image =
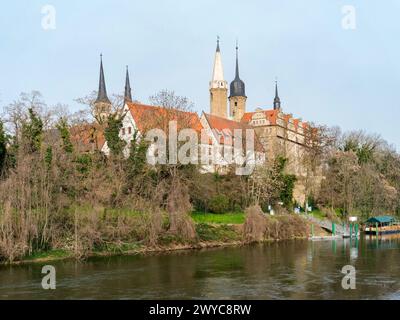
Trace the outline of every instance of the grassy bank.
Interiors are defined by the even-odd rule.
[[[246,217],[244,213],[213,214],[209,213],[194,212],[191,216],[195,223],[196,239],[193,241],[186,241],[175,235],[170,234],[166,232],[159,236],[157,245],[150,246],[144,242],[133,239],[130,241],[110,243],[105,243],[92,249],[86,257],[122,255],[144,254],[177,250],[196,249],[211,247],[242,245],[250,242],[245,238],[244,231],[245,221]],[[290,215],[283,215],[281,216],[267,217],[269,225],[261,241],[282,240],[298,238],[306,238],[310,235],[307,230],[312,230],[309,222],[304,219]],[[13,263],[47,262],[75,257],[72,247],[37,252]],[[137,213],[130,212],[126,209],[117,213],[124,216],[137,216]],[[297,231],[295,224],[304,224],[301,232]],[[314,232],[322,235],[323,231],[315,227]],[[118,212],[110,212],[113,215]]]
[[[243,243],[241,225],[236,226],[221,224],[196,223],[196,228],[197,240],[192,242],[188,242],[176,236],[167,233],[159,237],[159,244],[156,246],[149,246],[140,241],[136,241],[128,243],[116,243],[104,245],[96,248],[89,253],[87,257],[109,256],[116,255],[127,255],[142,254],[180,250],[208,248],[222,246],[226,246],[239,245]],[[71,250],[59,249],[52,249],[54,250],[36,252],[23,258],[22,260],[12,262],[12,264],[31,263],[35,262],[39,263],[74,258],[74,254]],[[0,264],[6,264],[4,262]]]
[[[245,215],[244,212],[227,213],[221,214],[217,214],[205,212],[199,212],[197,211],[192,213],[192,219],[197,223],[223,224],[240,224],[244,223],[245,219]]]

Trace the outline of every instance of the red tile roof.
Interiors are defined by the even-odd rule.
[[[217,116],[204,113],[204,115],[210,127],[214,132],[215,135],[219,137],[219,143],[224,144],[233,145],[234,139],[233,135],[235,129],[241,129],[243,133],[243,139],[245,139],[246,129],[254,130],[253,127],[243,122],[239,122],[231,120]],[[255,142],[255,147],[256,151],[261,152],[265,152],[256,134],[254,134]]]
[[[264,113],[266,117],[272,125],[277,123],[277,120],[278,110],[274,110],[272,109],[270,110],[265,110],[250,112],[246,112],[243,116],[241,120],[241,122],[248,123],[252,120],[253,115],[257,113]]]
[[[277,123],[277,119],[279,111],[277,110],[272,109],[270,110],[263,110],[251,112],[248,112],[244,114],[241,120],[241,122],[246,123],[248,124],[252,119],[253,115],[257,113],[264,113],[266,117],[269,121],[271,125],[276,125]],[[298,127],[300,122],[300,119],[293,118],[294,117],[290,114],[283,114],[283,119],[287,124],[291,118],[292,119],[296,130],[297,130]],[[301,124],[303,128],[303,129],[307,129],[310,125],[306,122],[302,122]]]
[[[96,150],[101,150],[105,142],[104,129],[98,124],[91,124],[87,124],[75,125],[70,128],[70,132],[71,142],[81,151],[88,152]]]
[[[297,130],[300,120],[301,119],[294,119],[293,122],[296,130]]]
[[[168,132],[168,125],[169,121],[177,121],[177,125],[178,129],[190,128],[200,132],[202,128],[199,117],[198,117],[197,113],[162,107],[129,102],[127,104],[134,120],[140,132],[144,132],[151,129],[158,128]]]

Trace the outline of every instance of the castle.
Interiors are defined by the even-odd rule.
[[[255,132],[263,147],[266,155],[267,160],[272,160],[279,156],[281,156],[287,159],[287,172],[296,175],[297,179],[294,190],[294,199],[300,204],[306,203],[306,187],[305,178],[307,169],[304,163],[304,156],[309,140],[309,133],[312,129],[310,125],[298,118],[294,118],[292,114],[286,114],[282,111],[281,102],[278,93],[278,84],[275,80],[275,95],[272,108],[268,109],[257,108],[255,111],[247,112],[246,107],[247,97],[245,93],[245,82],[239,78],[238,46],[236,44],[236,54],[235,77],[229,87],[229,98],[228,95],[228,85],[223,75],[223,68],[219,40],[217,40],[213,71],[209,89],[210,93],[210,112],[214,116],[249,125],[254,128]],[[227,113],[227,104],[229,100],[229,113]]]
[[[220,148],[228,139],[224,139],[224,130],[245,129],[252,128],[255,132],[257,143],[261,143],[261,148],[256,149],[256,162],[260,164],[274,159],[279,156],[285,157],[287,161],[286,171],[297,176],[294,192],[294,198],[297,203],[302,204],[306,203],[304,178],[306,170],[302,160],[304,152],[307,147],[306,134],[310,127],[308,123],[283,112],[278,92],[278,85],[275,81],[275,95],[272,108],[268,109],[257,108],[253,111],[247,112],[246,107],[247,97],[245,91],[245,82],[240,79],[239,72],[238,48],[236,44],[236,54],[235,77],[230,84],[228,97],[228,83],[224,77],[219,38],[216,48],[211,81],[209,82],[210,114],[203,112],[200,117],[195,113],[186,113],[186,118],[190,119],[190,126],[196,130],[206,129],[209,135],[209,140],[200,147],[204,148],[213,147]],[[165,118],[165,110],[157,106],[151,106],[133,102],[128,70],[126,72],[124,99],[124,110],[126,115],[123,120],[123,125],[119,136],[129,144],[132,138],[134,130],[143,131],[145,126],[155,126],[157,119]],[[112,106],[107,96],[103,64],[101,59],[98,96],[94,104],[95,116],[98,121],[108,116]],[[96,137],[96,142],[100,150],[107,154],[109,153],[107,143],[103,137]],[[206,171],[216,171],[215,167],[209,166]]]

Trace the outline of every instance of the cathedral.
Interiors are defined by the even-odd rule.
[[[247,111],[245,83],[240,77],[239,70],[238,46],[236,45],[235,77],[229,85],[224,76],[220,43],[218,38],[216,47],[212,75],[209,85],[209,96],[210,100],[209,113],[203,111],[200,117],[194,112],[180,112],[177,118],[189,120],[189,126],[197,131],[205,128],[209,135],[207,143],[203,144],[200,148],[207,148],[211,146],[219,148],[228,140],[224,135],[224,130],[232,131],[236,129],[254,129],[256,140],[256,158],[258,165],[272,160],[279,156],[285,157],[287,161],[286,172],[296,175],[297,179],[294,191],[294,200],[300,204],[305,204],[305,184],[303,180],[306,170],[303,164],[303,154],[307,144],[307,133],[310,128],[308,123],[283,112],[280,98],[278,94],[278,85],[275,80],[275,95],[271,108],[257,108],[253,111]],[[151,127],[160,126],[159,119],[166,118],[165,108],[138,103],[133,101],[128,70],[127,68],[125,81],[124,100],[124,111],[126,115],[123,120],[123,125],[119,136],[128,143],[132,140],[134,130],[142,132]],[[98,123],[102,122],[111,111],[112,105],[107,95],[103,64],[101,58],[98,96],[94,104],[94,115]],[[95,141],[98,148],[106,154],[110,152],[103,136],[100,132],[94,139],[85,138],[86,140]],[[210,166],[206,171],[216,171],[215,167]]]

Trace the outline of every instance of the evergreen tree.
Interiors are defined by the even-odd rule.
[[[25,142],[28,152],[34,152],[39,151],[42,143],[43,133],[43,123],[41,119],[31,107],[28,110],[29,117],[29,121],[23,124],[22,130],[23,140]]]
[[[62,118],[61,118],[57,124],[56,126],[60,133],[63,144],[63,148],[66,153],[72,153],[73,151],[73,146],[71,142],[69,128],[66,119]]]
[[[291,207],[293,198],[293,195],[294,185],[296,181],[296,176],[291,174],[286,174],[284,171],[287,162],[287,158],[282,157],[278,157],[277,161],[278,163],[278,169],[280,173],[280,181],[281,179],[283,185],[280,194],[280,199],[287,208]]]
[[[142,139],[139,139],[139,135],[137,130],[134,131],[133,137],[130,144],[130,151],[129,156],[127,160],[128,170],[127,169],[129,178],[133,178],[142,172],[144,167],[146,163],[146,154],[148,146],[148,143]]]
[[[145,191],[145,181],[147,178],[152,179],[152,175],[146,172],[146,154],[148,147],[148,143],[139,137],[139,132],[135,129],[132,139],[130,143],[130,150],[128,158],[126,160],[126,169],[125,167],[126,177],[125,192],[129,193],[139,185],[141,186],[141,191]]]
[[[108,116],[107,126],[104,133],[106,141],[112,155],[117,156],[121,156],[124,148],[126,146],[126,142],[119,137],[119,134],[121,129],[123,125],[122,122],[124,117],[122,115],[121,117],[116,114],[112,114]]]

